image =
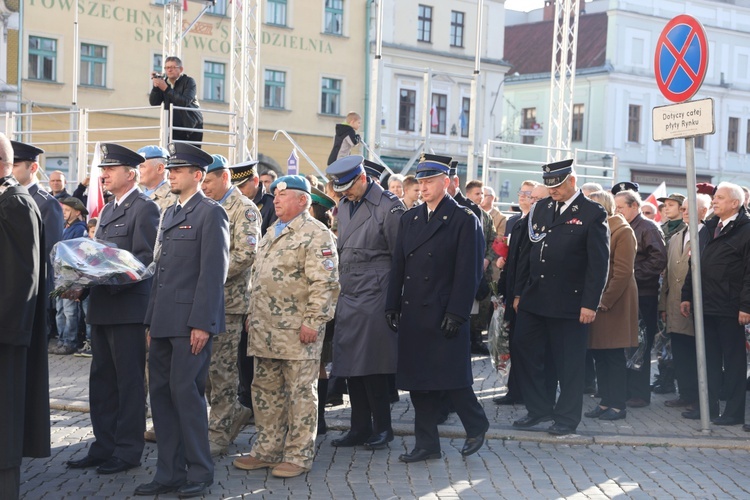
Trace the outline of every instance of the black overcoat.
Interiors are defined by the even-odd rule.
[[[397,387],[406,390],[448,390],[469,387],[473,384],[470,354],[469,318],[475,294],[483,273],[484,237],[479,221],[470,210],[460,206],[447,194],[437,207],[431,219],[427,223],[427,205],[423,204],[408,211],[401,218],[387,296],[386,311],[400,311],[398,338]],[[439,327],[446,313],[463,320],[458,336],[447,340]]]

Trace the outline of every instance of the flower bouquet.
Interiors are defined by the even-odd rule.
[[[146,267],[130,252],[117,248],[114,244],[82,237],[58,242],[54,245],[51,255],[54,270],[55,282],[55,287],[49,296],[57,297],[68,291],[73,291],[97,285],[121,285],[133,283],[150,278],[153,274],[153,266]]]
[[[506,261],[508,259],[509,249],[509,238],[506,236],[496,238],[493,242],[492,247],[495,252],[499,257],[503,257]]]
[[[501,385],[507,386],[511,362],[509,348],[509,324],[504,318],[505,307],[500,296],[497,295],[497,291],[495,289],[491,299],[493,303],[494,309],[493,315],[488,330],[488,341],[491,361],[499,376]]]

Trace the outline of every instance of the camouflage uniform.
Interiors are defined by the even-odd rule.
[[[152,193],[148,196],[159,206],[160,213],[164,213],[166,208],[174,204],[177,199],[177,195],[171,193],[171,188],[169,182],[165,181]]]
[[[249,455],[269,463],[289,462],[307,469],[311,468],[315,451],[314,442],[317,432],[317,397],[316,384],[326,323],[333,318],[340,287],[338,280],[338,257],[333,234],[305,211],[288,224],[276,238],[275,226],[271,226],[261,241],[253,268],[248,319],[248,355],[255,355],[255,374],[252,384],[252,389],[257,437]],[[302,324],[318,332],[317,341],[303,345],[298,338]]]
[[[224,449],[232,442],[239,432],[244,419],[244,410],[237,400],[238,373],[237,368],[237,354],[243,317],[248,307],[248,289],[250,281],[250,274],[260,236],[261,215],[253,202],[239,192],[236,187],[232,187],[221,204],[229,218],[230,243],[228,276],[224,286],[225,298],[226,334],[214,336],[211,361],[209,366],[207,396],[211,408],[209,416],[209,440],[213,448]]]

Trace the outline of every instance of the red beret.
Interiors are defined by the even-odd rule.
[[[710,196],[713,196],[715,192],[716,188],[713,184],[709,183],[701,182],[703,183],[697,183],[696,186],[697,193],[702,194],[706,194]]]

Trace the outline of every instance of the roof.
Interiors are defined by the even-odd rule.
[[[553,20],[509,26],[505,27],[504,58],[512,67],[511,71],[522,75],[527,74],[550,73],[551,65],[554,29]],[[606,55],[607,29],[607,12],[588,14],[581,14],[579,18],[577,57],[576,65],[577,69],[592,68],[604,66]]]

